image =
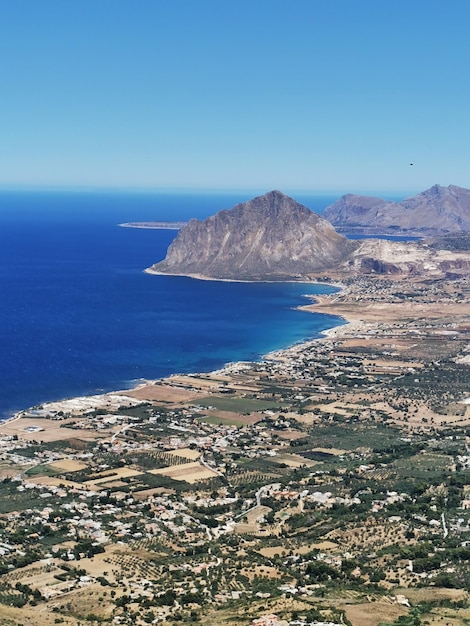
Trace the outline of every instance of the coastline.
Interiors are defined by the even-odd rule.
[[[259,279],[250,279],[246,278],[242,279],[229,278],[211,277],[203,274],[181,273],[173,273],[155,270],[154,270],[152,266],[143,270],[145,274],[160,276],[183,277],[197,280],[218,282],[239,283],[246,283],[250,284],[255,283],[288,283],[312,285],[324,285],[336,287],[339,289],[343,287],[340,283],[326,282],[320,280],[303,278],[301,279],[284,278],[272,279],[265,278]]]
[[[306,294],[305,298],[314,299],[313,303],[296,307],[297,310],[324,314],[335,317],[341,317],[345,322],[327,329],[320,332],[320,336],[312,339],[306,339],[294,344],[261,355],[260,361],[278,359],[288,359],[291,354],[297,355],[314,342],[323,341],[336,336],[336,331],[351,322],[343,316],[330,309],[331,305],[330,296],[336,296],[345,287],[340,282],[326,283],[318,281],[254,281],[210,278],[202,275],[180,275],[199,280],[203,280],[223,282],[245,282],[249,283],[270,282],[284,282],[301,283],[311,285],[325,285],[334,287],[340,291],[329,294]],[[235,367],[245,363],[251,363],[255,361],[228,361],[222,367],[206,372],[194,372],[183,374],[177,372],[161,378],[140,380],[136,385],[125,389],[113,390],[97,394],[73,396],[45,402],[18,410],[10,416],[0,421],[0,437],[5,427],[11,427],[12,423],[19,420],[32,418],[31,412],[38,406],[48,407],[63,406],[74,403],[87,404],[94,398],[100,398],[105,404],[109,397],[118,395],[122,397],[146,387],[167,381],[176,376],[185,376],[214,375],[219,374],[226,375]],[[145,272],[160,275],[169,275],[162,272],[154,272],[146,269]],[[317,304],[326,310],[316,310]],[[43,419],[40,415],[36,417]]]
[[[440,356],[445,345],[452,354],[457,336],[463,341],[470,329],[468,306],[470,298],[462,297],[458,302],[452,295],[455,291],[460,292],[463,283],[449,286],[442,280],[440,295],[428,294],[426,282],[414,281],[404,277],[390,281],[376,276],[342,285],[339,277],[327,284],[339,289],[329,294],[304,294],[315,302],[295,307],[300,310],[325,314],[344,320],[322,331],[319,337],[308,339],[264,354],[259,360],[229,361],[221,367],[207,372],[177,373],[155,379],[141,379],[131,388],[110,391],[94,395],[77,396],[64,400],[44,403],[39,411],[34,407],[24,409],[0,423],[0,436],[17,435],[26,440],[36,439],[35,428],[44,426],[48,432],[41,434],[41,440],[49,437],[64,438],[64,430],[57,430],[64,419],[74,420],[98,409],[112,412],[117,408],[129,407],[142,402],[165,401],[171,398],[192,395],[193,399],[205,395],[218,392],[220,386],[232,381],[242,372],[255,380],[256,363],[280,361],[288,372],[307,355],[316,352],[315,346],[326,343],[326,353],[340,346],[347,350],[365,349],[371,356],[367,359],[370,367],[387,370],[390,358],[400,368],[411,359],[415,367],[422,367],[416,359],[414,347],[424,340],[424,346],[434,342]],[[442,418],[423,408],[425,420],[433,418],[437,424]],[[394,296],[397,288],[408,291],[409,297],[399,299]],[[92,431],[84,429],[81,435],[86,438],[92,436]],[[462,353],[470,352],[470,344]],[[416,297],[419,288],[421,295]]]
[[[296,360],[315,343],[341,341],[353,346],[375,344],[383,347],[384,343],[393,346],[407,335],[418,338],[422,331],[415,331],[416,324],[423,320],[433,325],[431,335],[451,333],[447,328],[457,323],[464,326],[468,323],[468,304],[465,299],[457,302],[446,294],[444,300],[432,296],[424,300],[411,297],[401,300],[393,299],[394,290],[399,286],[401,290],[407,286],[413,290],[418,283],[404,278],[392,281],[385,290],[380,277],[371,277],[365,281],[342,284],[339,277],[332,278],[331,282],[311,281],[305,284],[323,284],[334,287],[338,290],[329,294],[304,294],[314,302],[295,307],[299,310],[329,315],[342,319],[343,323],[335,324],[321,332],[319,337],[304,340],[264,354],[259,361],[280,360],[286,362]],[[156,384],[172,383],[172,378],[229,376],[236,369],[257,361],[227,361],[222,367],[207,372],[175,373],[156,379],[140,379],[138,383],[130,388],[109,391],[95,395],[76,396],[68,399],[46,402],[41,406],[55,407],[79,405],[81,410],[92,401],[102,405],[103,409],[114,397],[119,396],[123,402],[125,397],[131,398],[138,391]],[[31,414],[34,407],[26,407],[0,423],[0,433],[14,421]],[[221,280],[225,282],[249,282],[210,278],[203,276],[190,276],[200,280]]]
[[[154,230],[180,230],[188,222],[126,222],[124,223],[119,223],[118,225],[119,227],[128,228],[147,229]]]

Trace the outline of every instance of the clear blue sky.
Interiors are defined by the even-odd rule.
[[[436,183],[470,187],[470,78],[470,0],[271,0],[0,0],[0,186],[76,186],[206,189],[304,190],[325,192],[420,191]]]

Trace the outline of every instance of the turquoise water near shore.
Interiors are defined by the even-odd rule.
[[[305,302],[304,295],[332,291],[333,287],[288,283],[230,283],[145,274],[143,270],[163,257],[176,231],[119,228],[121,222],[157,220],[186,220],[192,217],[202,218],[249,198],[250,194],[191,194],[0,192],[0,420],[16,411],[45,401],[130,387],[141,379],[154,379],[178,372],[210,371],[231,361],[258,359],[269,351],[319,336],[321,332],[342,322],[341,318],[298,311],[294,309]],[[321,210],[335,198],[314,197],[300,200],[315,210]]]

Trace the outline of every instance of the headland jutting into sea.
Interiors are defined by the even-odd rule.
[[[164,218],[178,213],[185,218],[232,204],[234,200],[228,196],[201,196],[45,193],[4,193],[0,195],[0,253],[2,305],[0,309],[0,344],[2,348],[0,402],[0,417],[5,418],[26,407],[53,400],[133,386],[138,380],[163,377],[178,372],[207,371],[221,367],[227,361],[260,358],[265,352],[315,336],[328,325],[324,318],[293,312],[307,289],[300,285],[203,283],[186,278],[155,277],[142,271],[156,260],[164,256],[177,231],[119,228],[117,224],[132,217],[148,221],[157,214]]]

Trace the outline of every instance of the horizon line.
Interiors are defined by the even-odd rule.
[[[99,185],[60,185],[38,184],[0,184],[0,192],[75,193],[108,193],[159,194],[169,193],[185,195],[192,194],[218,194],[222,195],[245,194],[262,195],[276,189],[282,190],[278,187],[262,190],[261,187],[241,187],[237,188],[227,187],[155,186],[121,186]],[[348,194],[363,195],[377,194],[394,196],[419,193],[423,190],[385,189],[379,189],[369,188],[361,190],[357,188],[345,190],[345,188],[338,189],[324,188],[299,188],[286,186],[284,193],[289,194],[339,196]]]

